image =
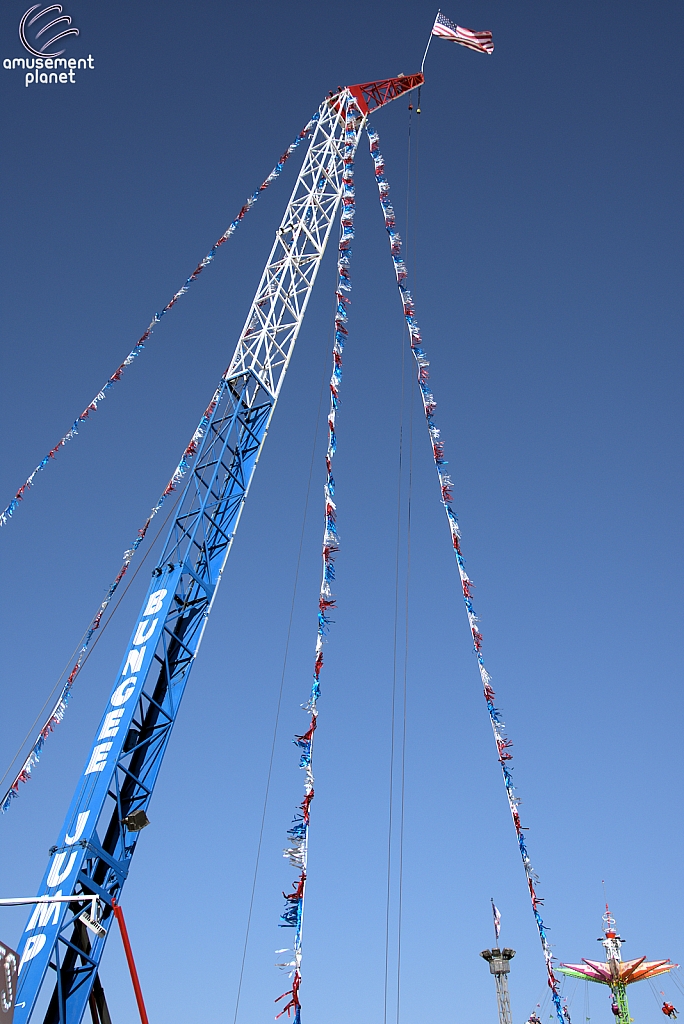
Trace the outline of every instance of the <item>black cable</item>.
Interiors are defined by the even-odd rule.
[[[411,517],[413,462],[413,415],[414,405],[412,392],[410,398],[409,433],[409,464],[408,479],[406,563],[405,602],[405,640],[403,674],[403,713],[401,759],[399,863],[398,909],[397,995],[396,1023],[399,1024],[400,1014],[402,924],[403,916],[403,875],[404,853],[405,793],[406,746],[407,726],[407,675],[409,648],[409,599],[411,568]]]
[[[414,406],[413,391],[409,387],[409,458],[407,500],[406,546],[406,572],[404,602],[405,606],[405,620],[404,624],[405,638],[403,661],[402,706],[402,728],[400,774],[399,870],[398,887],[397,956],[396,1002],[396,1024],[399,1024],[400,1016],[403,903],[404,832],[405,818],[406,731],[407,727],[407,676],[409,645],[409,596],[411,565],[411,515],[413,460],[413,418]],[[409,119],[407,149],[406,241],[406,250],[408,256],[410,233],[411,159],[412,139],[411,135],[412,123],[411,107],[409,107]],[[403,341],[406,335],[405,330],[402,341],[402,357],[404,365],[406,355]],[[413,233],[415,236],[416,224],[414,217]],[[414,244],[414,272],[415,270],[415,241]]]
[[[383,1024],[387,1024],[389,985],[389,951],[392,884],[392,845],[394,822],[394,784],[396,703],[398,656],[399,587],[400,569],[402,489],[403,477],[403,442],[406,362],[405,357],[406,324],[404,322],[400,341],[401,383],[398,466],[395,564],[395,592],[393,638],[393,658],[390,727],[390,752],[388,810],[387,871],[385,927],[385,953],[383,1011]],[[412,104],[409,103],[407,174],[407,233],[408,231],[408,211],[410,171]],[[397,989],[399,984],[397,975]]]
[[[399,609],[399,583],[401,540],[401,518],[403,455],[403,428],[405,381],[405,366],[404,351],[405,327],[401,337],[401,390],[398,467],[396,540],[395,563],[395,595],[393,649],[393,664],[390,725],[390,759],[388,809],[387,879],[385,928],[385,954],[383,1024],[387,1024],[389,977],[389,945],[390,927],[393,818],[395,744],[395,715],[397,672],[398,625]]]

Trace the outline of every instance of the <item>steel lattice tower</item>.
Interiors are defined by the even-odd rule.
[[[43,1024],[80,1024],[91,997],[100,998],[98,971],[113,917],[113,906],[124,886],[190,672],[195,661],[327,243],[342,199],[347,108],[356,109],[352,154],[371,111],[423,84],[422,73],[346,87],[324,100],[315,118],[308,149],[231,361],[204,414],[193,443],[191,473],[139,615],[63,825],[53,847],[39,892],[41,901],[28,919],[21,945],[21,963],[13,1024],[26,1024],[32,1018],[44,983],[53,985]],[[96,922],[88,915],[92,901],[84,897],[97,896],[102,913]],[[170,843],[167,855],[172,860],[175,851]],[[67,903],[54,897],[73,896]]]
[[[508,948],[501,949],[495,947],[481,952],[480,955],[489,962],[490,972],[495,979],[499,1024],[512,1024],[512,1018],[507,976],[510,971],[510,961],[515,955],[515,950]]]

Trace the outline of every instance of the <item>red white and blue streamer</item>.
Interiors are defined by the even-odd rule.
[[[500,711],[495,705],[495,692],[491,684],[491,677],[485,667],[482,651],[483,639],[472,601],[473,583],[466,571],[461,546],[461,535],[456,514],[452,508],[453,494],[453,482],[447,472],[444,445],[434,417],[436,402],[429,383],[429,364],[416,318],[414,301],[407,286],[407,268],[402,256],[402,242],[396,227],[396,216],[389,197],[390,187],[386,177],[384,159],[379,148],[379,135],[368,125],[367,129],[376,178],[398,286],[409,334],[410,345],[417,367],[417,376],[439,482],[442,503],[447,517],[463,592],[465,605],[499,760],[525,872],[534,915],[540,938],[546,966],[548,983],[560,1024],[567,1024],[562,1009],[558,982],[553,969],[553,956],[546,929],[539,910],[543,903],[536,890],[539,879],[531,864],[519,812],[520,801],[513,783],[511,771],[511,741],[507,738]]]
[[[192,460],[196,454],[212,415],[227,385],[224,376],[215,392],[179,462],[166,487],[130,546],[124,553],[122,566],[109,587],[104,599],[84,636],[76,661],[47,718],[37,734],[19,771],[0,800],[0,812],[5,813],[19,794],[19,786],[31,778],[33,768],[38,764],[46,739],[63,719],[69,702],[74,684],[84,662],[89,646],[106,610],[125,575],[137,550],[143,541],[152,521],[162,508],[168,496],[174,492],[189,468]]]
[[[347,335],[348,306],[351,284],[349,271],[354,233],[355,194],[354,181],[354,156],[357,134],[355,126],[360,115],[358,108],[351,101],[346,111],[343,165],[341,229],[338,256],[338,277],[328,420],[328,441],[326,453],[326,477],[324,489],[325,523],[322,550],[322,568],[313,679],[309,700],[302,706],[309,715],[309,725],[306,732],[295,737],[294,743],[300,748],[300,767],[305,772],[304,795],[288,832],[289,847],[283,853],[298,874],[290,893],[283,893],[286,903],[280,926],[295,928],[292,950],[292,961],[277,965],[290,972],[293,987],[275,1000],[289,999],[276,1018],[293,1014],[294,1024],[301,1024],[301,1007],[299,994],[301,979],[303,911],[307,876],[308,838],[311,805],[314,797],[313,752],[314,735],[317,725],[321,673],[324,661],[323,650],[331,621],[330,612],[336,606],[332,588],[335,578],[335,558],[340,546],[336,522],[335,485],[332,469],[337,446],[336,422],[342,378],[342,358]]]
[[[189,289],[192,284],[213,261],[219,249],[235,232],[248,212],[255,204],[260,196],[281,173],[287,160],[309,134],[321,115],[317,111],[284,153],[269,175],[248,199],[235,218],[181,287],[159,313],[155,313],[150,323],[131,351],[91,402],[76,419],[69,430],[40,462],[19,489],[6,508],[0,512],[0,526],[6,525],[16,511],[26,492],[31,489],[38,474],[46,468],[64,446],[78,435],[80,425],[86,422],[92,413],[96,412],[100,403],[106,398],[109,391],[121,378],[124,372],[142,352],[155,327]]]

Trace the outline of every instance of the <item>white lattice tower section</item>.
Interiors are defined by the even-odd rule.
[[[346,89],[335,97],[335,105],[326,100],[320,108],[318,120],[298,178],[275,238],[272,249],[228,371],[229,376],[251,369],[271,394],[277,396],[290,360],[308,302],[336,215],[342,193],[344,134],[344,113],[350,94]],[[365,123],[365,117],[359,117],[355,130],[354,149]]]

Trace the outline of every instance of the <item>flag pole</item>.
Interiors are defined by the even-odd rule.
[[[425,62],[427,55],[432,39],[433,35],[433,29],[431,30],[427,45],[426,47],[421,65],[421,74],[423,73],[424,67]],[[439,9],[436,17],[439,15],[440,11]],[[434,22],[433,24],[433,28],[434,30]]]

